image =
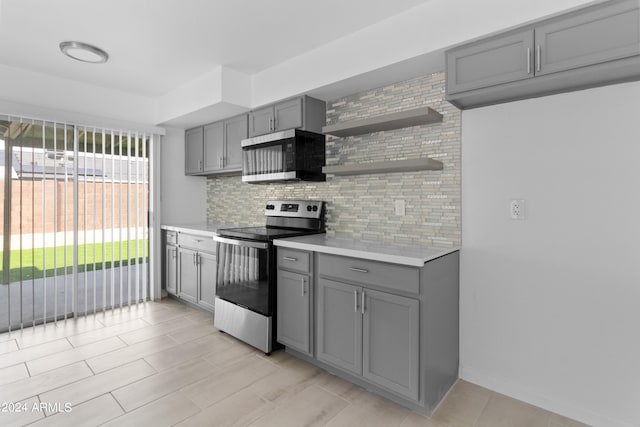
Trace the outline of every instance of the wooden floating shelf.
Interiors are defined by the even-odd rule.
[[[420,158],[418,159],[399,160],[343,165],[327,166],[323,167],[323,173],[341,176],[369,174],[390,173],[429,170],[443,170],[443,163],[437,160],[429,158]]]
[[[429,107],[423,107],[415,109],[388,114],[360,120],[353,120],[333,125],[325,126],[321,129],[323,133],[341,137],[351,136],[415,126],[442,122],[443,115]]]

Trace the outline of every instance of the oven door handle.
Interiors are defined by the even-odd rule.
[[[226,244],[234,245],[243,247],[247,247],[261,249],[267,249],[269,246],[269,244],[264,242],[251,241],[227,238],[216,235],[214,235],[213,238],[214,241]]]

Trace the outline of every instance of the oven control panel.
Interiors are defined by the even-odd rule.
[[[320,201],[306,200],[287,200],[285,201],[268,201],[265,208],[265,215],[268,216],[296,217],[301,218],[309,218],[320,219],[323,213],[324,202]]]

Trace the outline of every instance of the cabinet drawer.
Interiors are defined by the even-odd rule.
[[[323,254],[318,254],[318,271],[319,275],[327,276],[350,281],[354,281],[362,284],[366,287],[368,284],[395,290],[417,294],[419,293],[419,268],[368,260]]]
[[[277,261],[278,267],[280,267],[306,273],[310,272],[310,253],[306,252],[279,247],[277,249]]]
[[[179,233],[178,238],[178,243],[181,247],[185,247],[190,248],[195,250],[204,251],[212,253],[216,253],[216,244],[211,236],[201,236],[182,233]]]
[[[178,241],[178,233],[174,231],[165,231],[166,244],[177,245]]]

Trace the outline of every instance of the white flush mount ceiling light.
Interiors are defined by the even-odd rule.
[[[79,61],[91,63],[102,63],[107,62],[109,55],[103,50],[99,48],[82,42],[72,41],[63,41],[59,46],[62,53],[71,58]]]

